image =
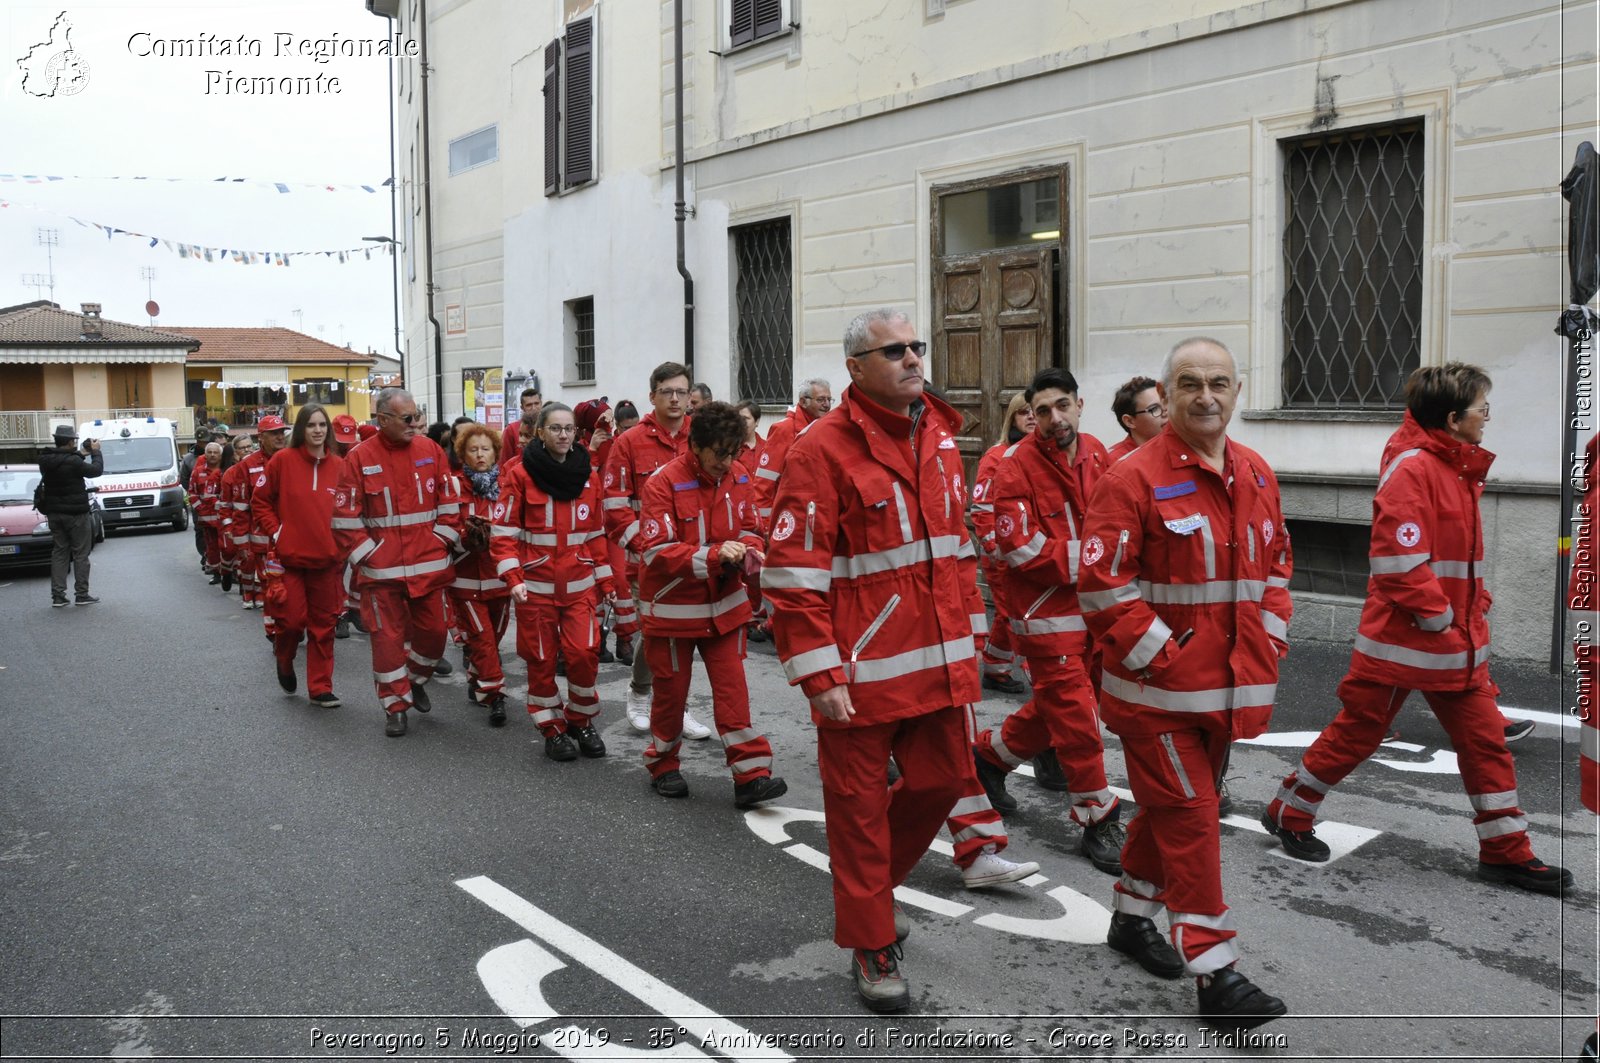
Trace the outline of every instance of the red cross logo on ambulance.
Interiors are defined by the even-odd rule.
[[[1103,557],[1105,550],[1104,543],[1098,535],[1094,535],[1084,542],[1082,549],[1082,560],[1085,565],[1093,565]]]
[[[772,540],[777,541],[784,541],[792,535],[796,527],[796,519],[792,511],[786,510],[779,515],[772,532]]]
[[[1420,540],[1421,534],[1419,526],[1413,522],[1407,522],[1400,525],[1396,532],[1397,541],[1403,546],[1408,548],[1416,546]]]

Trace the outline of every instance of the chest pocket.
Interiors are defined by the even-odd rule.
[[[874,463],[847,471],[857,503],[845,514],[846,520],[855,525],[856,541],[872,551],[888,549],[913,541],[915,535],[904,489],[898,480]]]
[[[364,513],[368,516],[391,516],[395,514],[393,494],[382,472],[371,473],[363,472],[362,479],[362,488],[364,496]]]
[[[1158,555],[1166,561],[1164,567],[1171,581],[1187,583],[1216,579],[1223,574],[1218,537],[1228,535],[1228,529],[1218,529],[1203,511],[1199,493],[1181,497],[1157,501],[1154,508],[1155,522],[1147,531],[1146,551],[1154,562]]]
[[[701,507],[701,491],[692,490],[673,491],[672,510],[676,526],[677,538],[680,542],[702,545],[710,541],[708,522],[707,517]]]

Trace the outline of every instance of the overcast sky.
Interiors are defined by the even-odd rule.
[[[50,297],[22,281],[25,275],[54,273],[54,301],[74,311],[81,302],[101,302],[108,318],[146,325],[147,284],[140,267],[155,267],[150,289],[160,308],[158,327],[283,325],[332,342],[394,353],[391,258],[361,237],[390,233],[388,93],[388,60],[334,55],[324,62],[300,53],[301,41],[384,40],[391,23],[368,13],[362,0],[291,3],[232,0],[100,0],[52,4],[7,0],[0,7],[0,174],[65,177],[40,184],[0,181],[0,306]],[[371,258],[294,257],[288,267],[182,258],[163,244],[80,226],[73,218],[205,248],[287,252],[374,248]],[[35,51],[64,11],[71,26],[70,41],[86,77],[78,91],[45,97],[24,90],[24,67],[44,67],[60,42]],[[319,91],[295,95],[253,95],[225,91],[227,71],[235,78],[323,78]],[[260,44],[260,55],[161,55],[161,50],[215,49],[241,37]],[[40,228],[57,230],[53,270],[36,234]],[[378,192],[324,189],[324,185],[371,184]],[[137,176],[187,180],[134,182],[104,178]],[[223,176],[270,183],[211,183]],[[286,194],[269,187],[271,181],[290,185]]]

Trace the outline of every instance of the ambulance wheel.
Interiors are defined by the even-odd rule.
[[[182,509],[177,517],[174,518],[170,526],[171,530],[175,532],[181,532],[189,528],[188,509]]]

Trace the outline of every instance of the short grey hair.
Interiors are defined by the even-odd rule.
[[[809,378],[800,384],[797,394],[798,399],[813,397],[818,389],[827,390],[831,397],[832,391],[831,381],[823,378]]]
[[[849,323],[844,334],[843,343],[844,352],[847,357],[856,353],[867,340],[869,332],[873,325],[904,321],[909,322],[909,316],[903,311],[885,307],[881,307],[858,315]]]
[[[1178,355],[1189,348],[1202,345],[1209,345],[1221,350],[1234,362],[1234,374],[1237,378],[1237,362],[1228,346],[1215,338],[1201,335],[1195,335],[1180,340],[1170,349],[1163,363],[1160,377],[1164,391],[1171,395],[1173,388],[1173,366]]]
[[[387,412],[390,406],[402,399],[414,399],[412,395],[406,389],[397,387],[388,387],[379,391],[374,402],[373,410],[374,414]]]

